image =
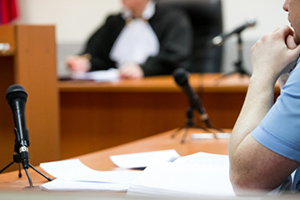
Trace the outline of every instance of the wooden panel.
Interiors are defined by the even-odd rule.
[[[0,28],[0,43],[8,43],[10,45],[11,49],[15,49],[15,35],[14,30],[15,32],[14,26],[8,25],[1,25]]]
[[[56,66],[56,54],[55,31],[54,26],[43,26],[18,25],[14,26],[0,26],[0,42],[10,43],[15,48],[11,54],[0,53],[0,107],[1,111],[0,122],[0,127],[1,135],[0,144],[2,151],[0,159],[1,164],[0,169],[13,160],[14,146],[14,132],[13,134],[14,125],[12,113],[8,104],[5,98],[6,91],[9,86],[13,84],[20,84],[24,87],[28,94],[28,99],[26,105],[26,123],[29,130],[30,146],[29,151],[30,159],[30,163],[36,165],[41,162],[59,159],[59,112]],[[4,172],[16,169],[17,165],[13,165]]]
[[[88,92],[84,93],[78,92],[79,93],[61,93],[61,152],[62,158],[66,158],[110,147],[149,136],[157,133],[176,128],[185,124],[185,111],[187,104],[185,97],[179,93],[172,93],[163,95],[155,93],[110,93],[104,92],[100,93]]]
[[[8,103],[6,100],[6,91],[9,86],[14,83],[13,69],[14,61],[14,57],[0,57],[0,112],[1,110],[0,119],[0,145],[1,149],[0,164],[0,170],[12,161],[13,161],[14,145],[15,136],[14,133],[14,124],[12,112]],[[13,165],[6,171],[9,171],[17,169],[17,165]]]
[[[55,160],[59,158],[59,110],[57,83],[56,79],[57,75],[56,70],[56,53],[55,30],[54,26],[32,26],[20,25],[16,27],[17,54],[15,68],[15,82],[22,85],[28,93],[28,97],[26,107],[26,120],[31,144],[30,151],[31,161],[34,165],[44,161]]]
[[[62,158],[66,158],[110,147],[152,135],[156,133],[184,126],[186,122],[186,109],[188,105],[186,97],[181,93],[169,93],[165,94],[149,92],[150,93],[111,93],[103,92],[99,93],[89,92],[84,93],[80,92],[76,93],[61,93],[61,152]],[[244,94],[235,93],[226,95],[218,93],[206,93],[200,95],[213,125],[219,128],[231,128],[233,127],[243,103]],[[195,123],[199,123],[197,120],[198,113],[195,112]]]
[[[245,96],[245,94],[243,93],[230,93],[232,92],[224,93],[206,93],[204,92],[198,95],[201,97],[199,98],[203,100],[203,103],[211,121],[214,126],[220,128],[228,128],[232,129],[236,121],[243,104]]]

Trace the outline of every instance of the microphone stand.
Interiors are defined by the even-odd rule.
[[[186,136],[188,132],[188,129],[192,127],[198,126],[194,124],[193,109],[190,107],[189,106],[186,110],[186,124],[176,130],[171,136],[171,138],[174,138],[180,131],[181,130],[184,128],[185,128],[185,131],[183,136],[181,140],[181,143],[184,143],[185,141]]]
[[[243,78],[243,76],[247,76],[250,77],[251,75],[251,74],[247,72],[244,68],[243,51],[243,42],[241,36],[241,32],[239,32],[237,33],[238,37],[237,47],[238,49],[238,59],[235,63],[235,68],[236,70],[223,75],[222,77],[225,77],[230,76],[237,73],[241,75]]]
[[[222,129],[214,128],[210,123],[207,116],[206,120],[202,119],[202,121],[206,123],[207,128],[203,127],[201,127],[197,124],[194,123],[194,116],[193,114],[194,110],[193,108],[189,106],[186,110],[186,124],[176,130],[175,131],[171,136],[171,138],[174,138],[178,133],[179,135],[180,130],[185,129],[184,135],[183,136],[181,140],[181,143],[185,143],[185,140],[188,133],[188,129],[193,127],[195,128],[199,128],[204,130],[208,132],[210,132],[208,128],[213,129],[220,131],[222,131]],[[206,113],[203,115],[207,115]]]
[[[13,155],[13,161],[6,166],[1,170],[0,169],[0,174],[12,165],[12,164],[17,163],[19,168],[19,172],[18,177],[21,178],[22,176],[20,163],[23,163],[24,159],[21,153],[15,152]],[[48,177],[38,170],[33,166],[29,163],[28,162],[28,166],[45,178],[49,181],[50,181],[54,180]],[[29,187],[31,188],[33,187],[32,180],[28,171],[28,167],[24,167],[24,164],[23,167],[27,176],[29,183]],[[28,157],[28,150],[27,152],[26,151]]]

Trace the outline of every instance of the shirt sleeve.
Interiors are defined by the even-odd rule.
[[[259,125],[256,129],[252,131],[251,135],[260,143],[271,150],[283,156],[296,161],[300,162],[300,68],[299,63],[296,68],[292,71],[288,80],[285,86],[281,89],[281,95],[277,99],[275,103]]]

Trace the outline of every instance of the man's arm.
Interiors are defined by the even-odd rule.
[[[289,176],[292,171],[298,167],[299,163],[282,156],[268,149],[256,141],[250,134],[260,123],[272,106],[274,95],[274,86],[279,76],[288,72],[291,68],[291,63],[294,63],[298,56],[300,48],[295,45],[289,44],[292,32],[288,26],[274,31],[270,34],[265,36],[255,44],[252,50],[252,62],[253,74],[251,78],[246,98],[242,109],[238,119],[232,132],[229,148],[230,164],[230,179],[237,194],[241,194],[245,192],[261,191],[274,189],[278,186]],[[294,49],[292,51],[292,45]]]

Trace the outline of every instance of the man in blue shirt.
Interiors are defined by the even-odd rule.
[[[257,192],[265,192],[270,191],[278,187],[289,177],[292,172],[300,166],[300,65],[297,61],[299,57],[300,49],[300,0],[286,0],[282,8],[289,13],[289,20],[294,30],[286,26],[276,29],[271,33],[262,37],[252,48],[252,64],[253,72],[244,104],[238,119],[232,132],[229,148],[230,164],[230,177],[235,191],[238,195],[242,195]],[[276,81],[285,83],[281,91],[281,95],[273,106],[274,94],[274,88]],[[286,82],[282,81],[285,74],[290,74]]]

